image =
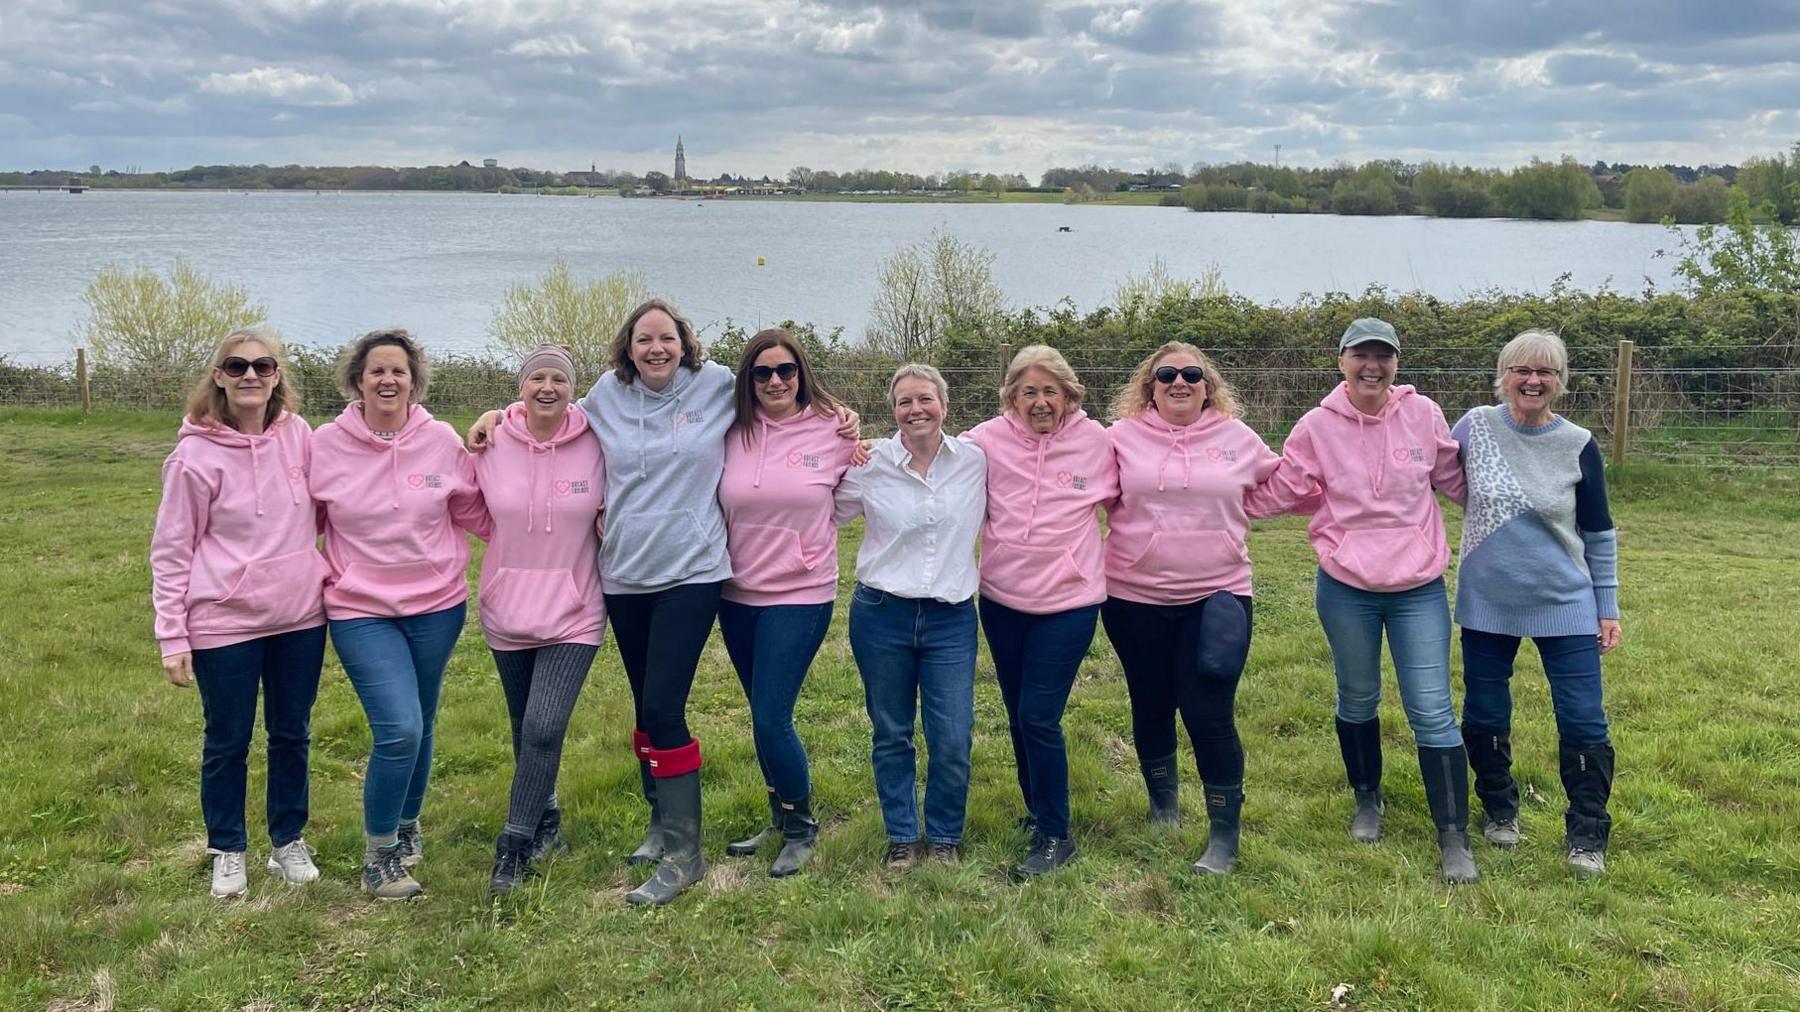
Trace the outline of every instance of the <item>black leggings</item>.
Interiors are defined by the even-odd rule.
[[[718,609],[723,581],[711,583],[684,584],[647,594],[604,594],[609,621],[632,691],[637,729],[646,733],[654,750],[670,750],[683,747],[693,739],[685,719],[685,708],[702,650],[712,630]]]
[[[1101,607],[1103,624],[1123,667],[1132,709],[1134,742],[1141,762],[1149,763],[1177,752],[1175,717],[1178,710],[1191,738],[1202,782],[1215,786],[1235,786],[1244,782],[1244,751],[1235,726],[1235,692],[1242,673],[1242,653],[1219,659],[1214,651],[1202,658],[1203,642],[1234,636],[1219,611],[1207,612],[1206,600],[1178,606],[1148,605],[1109,596]],[[1242,607],[1242,649],[1248,648],[1252,602],[1249,596],[1233,595]]]

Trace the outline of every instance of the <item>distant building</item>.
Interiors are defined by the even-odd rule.
[[[674,173],[672,178],[678,181],[688,179],[684,149],[681,137],[679,135],[675,151]]]
[[[498,167],[497,159],[491,158],[487,158],[483,160],[483,167],[489,169],[493,169]]]

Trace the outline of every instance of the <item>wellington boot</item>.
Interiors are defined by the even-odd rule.
[[[1355,809],[1349,834],[1359,842],[1374,843],[1380,840],[1384,803],[1381,788],[1383,766],[1379,718],[1363,722],[1349,722],[1340,718],[1335,721],[1336,730],[1348,782],[1354,793]]]
[[[1166,756],[1151,760],[1141,761],[1140,765],[1146,786],[1149,803],[1148,819],[1152,826],[1171,829],[1179,824],[1179,776],[1176,753],[1171,753]]]
[[[699,770],[695,769],[677,776],[660,778],[656,786],[661,827],[662,855],[651,877],[625,898],[634,905],[665,905],[704,876],[706,869],[700,850],[701,816],[701,788]]]
[[[1244,795],[1241,785],[1225,786],[1206,784],[1204,788],[1209,822],[1209,838],[1207,848],[1191,868],[1196,874],[1227,875],[1233,871],[1239,852],[1242,808]]]
[[[771,877],[787,877],[798,873],[813,856],[818,834],[818,824],[811,812],[810,797],[803,797],[790,802],[777,802],[781,826],[782,847],[769,872]]]
[[[655,864],[662,857],[664,848],[656,780],[651,774],[648,760],[639,760],[643,796],[649,805],[649,823],[644,841],[628,856],[628,863],[635,865]]]
[[[1382,821],[1385,809],[1385,804],[1381,790],[1378,788],[1371,791],[1354,791],[1355,808],[1349,832],[1352,838],[1359,842],[1371,844],[1379,842],[1382,831]]]
[[[1468,759],[1464,747],[1459,745],[1447,748],[1420,746],[1417,751],[1426,798],[1438,834],[1443,880],[1450,884],[1474,883],[1479,877],[1467,836],[1468,810]]]
[[[777,794],[772,790],[767,793],[770,816],[770,820],[768,824],[747,838],[728,843],[725,849],[726,855],[734,857],[754,856],[766,842],[781,838],[783,823],[781,806]]]

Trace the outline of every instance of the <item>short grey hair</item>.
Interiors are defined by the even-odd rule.
[[[1545,329],[1531,329],[1518,334],[1503,347],[1497,359],[1494,386],[1496,396],[1504,400],[1505,378],[1510,368],[1535,362],[1545,362],[1556,371],[1558,382],[1557,397],[1568,389],[1570,377],[1566,344],[1556,333]]]
[[[940,401],[947,406],[949,402],[947,384],[941,372],[932,365],[920,363],[907,363],[897,368],[890,381],[889,388],[889,404],[893,405],[894,393],[901,379],[916,378],[927,380],[935,386]]]
[[[1005,372],[1000,393],[1002,410],[1009,410],[1014,398],[1023,384],[1023,373],[1030,368],[1040,368],[1050,375],[1062,388],[1071,410],[1081,404],[1087,391],[1063,355],[1057,350],[1047,345],[1037,344],[1024,347],[1013,357]]]

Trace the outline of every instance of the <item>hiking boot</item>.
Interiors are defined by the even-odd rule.
[[[1482,835],[1491,845],[1504,850],[1512,850],[1517,846],[1523,836],[1519,818],[1497,819],[1490,815],[1484,815],[1481,831]]]
[[[1479,879],[1467,833],[1468,801],[1468,762],[1465,748],[1459,745],[1447,748],[1420,746],[1417,751],[1427,802],[1437,831],[1443,881],[1450,884],[1466,884]]]
[[[415,819],[409,823],[402,821],[397,830],[397,841],[400,846],[400,860],[405,867],[410,869],[420,864],[423,858],[423,844],[421,827],[419,821]]]
[[[397,841],[377,849],[371,859],[366,860],[362,870],[362,890],[377,898],[387,900],[412,898],[423,892],[423,888],[411,875],[402,860],[402,844]]]
[[[1485,725],[1466,723],[1462,730],[1473,780],[1474,792],[1481,802],[1484,814],[1482,834],[1494,846],[1510,850],[1519,840],[1518,819],[1520,807],[1519,788],[1511,774],[1512,750],[1509,732]]]
[[[1608,742],[1590,746],[1575,746],[1560,741],[1559,746],[1560,775],[1569,801],[1565,818],[1565,846],[1570,852],[1573,866],[1573,851],[1591,852],[1602,857],[1593,863],[1596,871],[1603,870],[1612,821],[1607,808],[1614,774],[1614,750]]]
[[[674,750],[655,750],[653,754],[663,769],[686,768],[687,772],[657,778],[656,786],[663,842],[662,856],[650,878],[626,896],[627,902],[636,905],[666,905],[705,875],[706,869],[700,847],[702,812],[698,740],[690,740],[690,744]]]
[[[923,846],[922,841],[902,842],[889,841],[882,863],[885,869],[905,871],[912,868],[919,859]]]
[[[1163,828],[1173,828],[1179,824],[1179,776],[1176,753],[1171,753],[1166,756],[1153,760],[1141,761],[1140,768],[1145,782],[1149,803],[1148,820],[1152,826]]]
[[[929,846],[929,856],[931,860],[954,864],[961,862],[960,845],[955,843],[931,842]]]
[[[1077,846],[1072,836],[1055,837],[1035,832],[1031,850],[1025,859],[1013,867],[1013,874],[1020,878],[1033,878],[1045,875],[1065,865],[1077,855]]]
[[[291,884],[305,884],[316,881],[321,875],[312,858],[312,851],[303,838],[297,838],[288,843],[274,848],[267,862],[267,869]]]
[[[786,877],[796,874],[813,857],[818,833],[818,825],[811,812],[809,795],[790,802],[777,802],[781,820],[781,836],[783,845],[769,872],[771,877]]]
[[[490,892],[496,895],[504,895],[516,887],[528,872],[533,844],[533,839],[503,832],[497,840],[495,859],[490,878]]]
[[[562,815],[560,808],[553,805],[546,809],[541,817],[531,840],[528,858],[529,862],[538,862],[569,853],[570,847],[560,830]]]
[[[240,897],[246,892],[248,883],[245,867],[245,851],[224,851],[213,849],[208,851],[213,855],[211,895],[220,899]]]
[[[1594,877],[1603,874],[1605,870],[1605,851],[1570,847],[1566,855],[1566,864],[1580,877]]]
[[[769,791],[767,796],[770,813],[769,823],[747,838],[728,843],[725,849],[727,856],[742,857],[755,855],[764,843],[781,838],[783,830],[783,814],[780,802],[775,791]]]
[[[1233,871],[1239,850],[1242,808],[1244,795],[1241,785],[1228,787],[1213,785],[1204,785],[1209,825],[1208,845],[1202,855],[1191,867],[1196,874],[1227,875]]]
[[[1383,766],[1379,718],[1361,722],[1349,722],[1337,717],[1335,725],[1347,779],[1355,797],[1355,811],[1350,828],[1351,838],[1364,843],[1379,842],[1384,806],[1381,785]]]

